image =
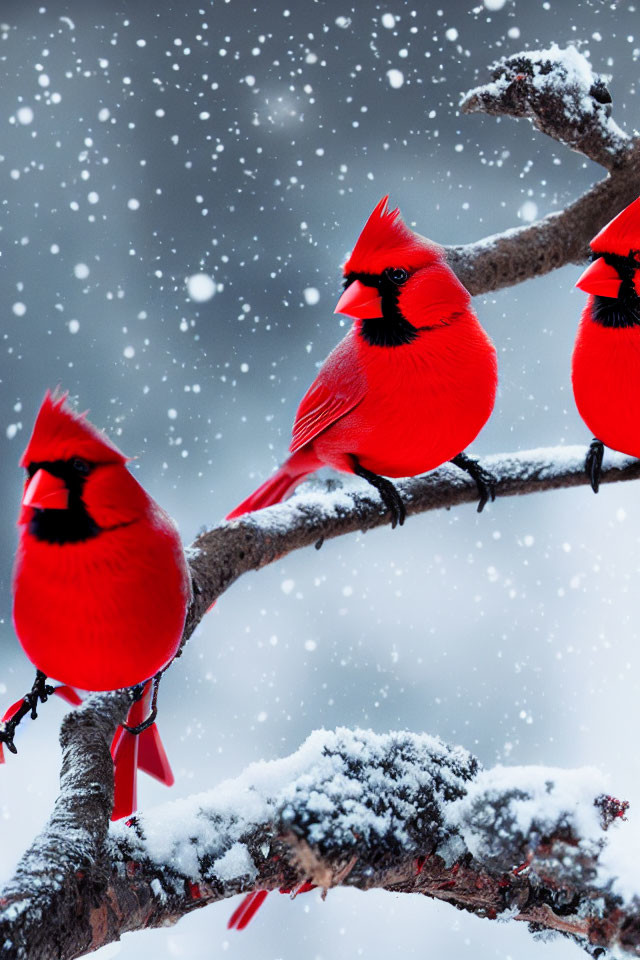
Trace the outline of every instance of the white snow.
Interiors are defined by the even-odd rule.
[[[594,116],[605,134],[614,141],[611,145],[612,150],[619,149],[621,141],[628,141],[628,136],[607,113],[606,109],[588,93],[597,79],[589,61],[572,44],[564,48],[553,42],[549,48],[523,51],[509,56],[507,62],[516,57],[528,60],[533,70],[532,85],[541,94],[551,94],[563,97],[566,119],[571,123],[581,125],[585,116]],[[507,72],[496,80],[468,91],[462,98],[463,103],[480,94],[497,99],[514,78]],[[550,72],[542,72],[542,65],[548,62],[553,66]],[[504,62],[504,57],[496,66]]]
[[[312,733],[297,751],[287,758],[251,764],[238,778],[224,782],[210,792],[171,802],[139,815],[135,832],[121,821],[112,826],[110,835],[113,843],[125,842],[130,855],[145,857],[160,865],[167,863],[190,878],[199,878],[203,857],[214,859],[213,873],[227,882],[250,875],[252,863],[241,838],[257,825],[273,822],[292,823],[300,811],[311,822],[307,828],[310,841],[352,844],[355,832],[366,841],[410,843],[405,824],[414,814],[416,799],[439,783],[436,798],[443,800],[443,791],[461,792],[464,772],[471,759],[463,748],[450,748],[430,735],[400,732],[381,735],[368,731],[339,728],[335,731],[318,730]],[[369,799],[376,797],[375,810]]]
[[[533,201],[524,201],[519,210],[519,217],[527,222],[533,222],[536,218],[538,214],[538,205]]]
[[[34,119],[34,113],[32,108],[28,106],[24,106],[17,109],[16,115],[18,122],[23,125],[28,125],[32,123]]]
[[[320,294],[317,288],[313,287],[308,287],[304,289],[303,294],[306,304],[311,305],[315,305],[319,302],[320,298]]]
[[[216,291],[216,285],[214,280],[207,273],[197,273],[190,276],[186,279],[187,292],[190,299],[195,302],[205,302],[211,299],[214,295]]]
[[[489,856],[495,842],[495,802],[510,794],[507,813],[523,836],[550,834],[562,821],[587,844],[600,842],[604,836],[598,808],[594,804],[595,798],[606,791],[606,781],[596,768],[569,770],[539,766],[499,766],[480,772],[463,799],[456,801],[447,808],[447,821],[458,828],[471,853],[480,859]]]
[[[245,844],[236,841],[224,855],[214,861],[212,865],[212,871],[221,881],[229,881],[241,876],[246,876],[251,880],[255,878],[258,872]]]
[[[251,764],[238,778],[224,782],[210,792],[175,801],[137,816],[135,831],[121,821],[111,827],[111,842],[126,844],[126,857],[144,857],[161,866],[167,864],[189,878],[206,879],[212,875],[226,883],[257,876],[257,868],[243,839],[259,825],[274,824],[277,830],[301,822],[311,844],[351,845],[355,834],[368,844],[415,846],[416,817],[425,802],[432,811],[429,830],[440,838],[438,853],[451,863],[466,851],[482,861],[504,856],[502,849],[520,851],[565,828],[579,841],[578,848],[598,864],[592,884],[631,900],[637,888],[637,851],[640,847],[639,827],[616,819],[605,832],[595,799],[607,791],[607,779],[594,767],[570,770],[541,766],[499,766],[473,774],[473,760],[463,748],[451,748],[430,735],[398,732],[380,735],[370,731],[339,728],[335,731],[317,730],[288,758]],[[210,873],[201,866],[212,860]]]
[[[402,87],[404,83],[404,76],[403,72],[396,68],[392,68],[387,71],[387,76],[389,84],[393,89],[398,89]]]

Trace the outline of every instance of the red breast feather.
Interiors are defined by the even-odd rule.
[[[582,314],[576,338],[572,360],[572,383],[575,400],[580,415],[592,434],[610,448],[635,457],[640,457],[640,393],[637,386],[640,367],[640,338],[637,327],[611,328],[595,322],[591,316],[593,298],[589,297]]]

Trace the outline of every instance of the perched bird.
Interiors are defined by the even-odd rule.
[[[112,746],[115,768],[114,820],[129,814],[136,808],[136,770],[138,766],[169,785],[174,781],[150,709],[152,681],[171,661],[179,648],[190,591],[189,573],[177,529],[171,519],[145,491],[126,468],[127,459],[109,439],[69,406],[65,397],[47,392],[37,417],[33,433],[20,463],[27,473],[19,518],[20,535],[13,580],[14,600],[13,619],[19,641],[38,672],[28,705],[33,708],[54,689],[44,682],[51,676],[71,687],[94,691],[139,687],[126,724],[117,731]],[[153,708],[157,692],[157,680],[153,692]],[[15,752],[12,740],[4,742]]]
[[[227,520],[279,502],[312,471],[327,466],[363,477],[376,488],[392,516],[392,526],[404,523],[404,503],[388,477],[415,476],[450,461],[474,477],[480,494],[479,511],[494,494],[493,477],[463,451],[483,427],[493,410],[497,386],[497,351],[472,310],[470,295],[448,266],[441,248],[406,227],[397,210],[388,211],[388,197],[384,197],[372,212],[344,268],[345,289],[334,311],[355,319],[351,329],[326,360],[301,403],[295,419],[289,457],[277,472],[229,514]],[[249,893],[230,917],[228,927],[243,930],[265,900],[266,890]],[[294,893],[313,888],[305,882]]]
[[[604,446],[640,458],[640,393],[637,388],[640,372],[640,197],[607,224],[590,242],[594,258],[575,285],[589,295],[579,323],[572,359],[572,385],[578,412],[594,436],[586,460],[586,470],[594,492],[598,492]]]
[[[442,248],[409,229],[384,197],[373,210],[344,266],[345,289],[334,311],[355,319],[347,335],[327,357],[301,403],[295,419],[289,457],[276,473],[228,515],[228,520],[280,501],[309,474],[324,465],[364,478],[377,489],[392,518],[392,526],[403,523],[406,511],[399,493],[388,478],[415,476],[450,461],[474,477],[480,494],[479,510],[495,496],[492,476],[463,451],[473,441],[493,411],[497,385],[496,350],[472,310],[470,295],[447,265]]]

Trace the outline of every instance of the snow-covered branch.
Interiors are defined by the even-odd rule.
[[[539,130],[611,171],[624,163],[632,143],[631,139],[612,118],[612,99],[604,79],[594,73],[588,60],[573,46],[562,48],[554,44],[547,50],[521,52],[501,60],[492,67],[491,82],[473,89],[463,97],[461,107],[464,113],[479,112],[530,119]]]
[[[594,955],[604,946],[634,957],[640,952],[640,903],[635,890],[636,868],[629,851],[639,846],[630,824],[620,823],[627,807],[604,793],[605,784],[595,769],[568,771],[539,767],[481,769],[476,759],[460,747],[451,748],[429,735],[403,732],[378,735],[368,730],[315,731],[295,754],[285,759],[251,765],[240,777],[204,794],[167,804],[112,826],[105,839],[105,810],[82,830],[68,828],[55,835],[52,822],[31,851],[28,871],[23,869],[3,897],[0,915],[1,955],[16,959],[71,958],[119,938],[126,931],[169,924],[196,908],[252,890],[296,887],[308,879],[324,891],[340,885],[366,890],[376,888],[436,897],[484,918],[528,921],[535,931],[559,932],[572,937]],[[75,785],[67,779],[60,802],[72,806],[79,800]],[[99,733],[96,760],[108,760],[108,738]],[[80,713],[90,725],[96,712],[85,707]],[[56,868],[50,869],[50,849],[57,851]]]
[[[194,587],[194,600],[188,615],[185,637],[189,635],[214,601],[243,573],[260,568],[295,550],[356,531],[364,531],[390,523],[389,513],[370,485],[356,479],[326,483],[315,481],[305,484],[288,501],[230,522],[223,522],[199,537],[188,551]],[[492,509],[499,510],[501,498],[589,484],[584,465],[587,446],[545,448],[488,456],[481,461],[496,479],[496,502]],[[475,481],[452,465],[445,465],[426,475],[396,482],[410,516],[436,509],[445,509],[478,501]],[[603,466],[602,484],[640,478],[640,461],[623,455],[607,452]],[[402,536],[401,530],[397,530],[388,535]]]
[[[587,59],[573,47],[562,49],[554,45],[548,50],[523,52],[501,60],[492,67],[492,81],[465,93],[461,103],[462,112],[529,118],[539,130],[609,170],[607,179],[598,183],[561,212],[553,213],[536,223],[489,237],[470,244],[447,247],[448,259],[453,269],[473,295],[500,289],[549,272],[565,264],[585,261],[589,254],[588,241],[617,213],[637,197],[640,178],[640,139],[628,136],[611,117],[611,97],[603,79],[594,73]]]

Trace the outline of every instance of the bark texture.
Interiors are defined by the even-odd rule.
[[[340,886],[425,894],[487,919],[527,921],[535,929],[569,935],[595,957],[604,947],[632,957],[640,955],[640,902],[617,891],[605,858],[610,833],[626,828],[620,821],[628,806],[602,794],[598,774],[534,768],[485,771],[470,753],[423,734],[341,730],[315,732],[293,757],[249,768],[240,778],[204,795],[169,804],[111,826],[108,832],[109,792],[100,785],[88,800],[84,780],[93,777],[108,782],[101,767],[109,764],[108,740],[123,706],[122,696],[89,701],[65,726],[63,789],[50,825],[25,856],[15,880],[3,893],[0,911],[0,955],[17,960],[76,957],[118,939],[124,932],[171,924],[193,910],[249,890],[295,889],[308,880],[324,891]]]

